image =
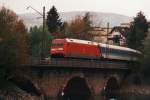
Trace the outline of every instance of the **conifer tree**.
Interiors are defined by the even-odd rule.
[[[133,22],[132,22],[129,30],[127,34],[127,43],[128,47],[135,49],[142,50],[143,48],[143,42],[147,35],[148,29],[148,24],[146,19],[142,12],[139,12],[136,17],[135,17]]]
[[[55,7],[54,5],[49,11],[47,17],[47,21],[46,22],[48,27],[48,31],[51,33],[55,33],[61,29],[62,23],[60,17],[59,19],[59,15],[56,8]]]

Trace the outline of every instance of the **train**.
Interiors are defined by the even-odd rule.
[[[102,59],[109,60],[126,61],[138,61],[139,57],[141,54],[142,53],[138,51],[130,48],[118,46],[106,44],[90,41],[77,39],[65,38],[63,39],[54,39],[53,38],[51,47],[50,52],[52,58],[58,58],[62,57],[69,58],[86,59]]]

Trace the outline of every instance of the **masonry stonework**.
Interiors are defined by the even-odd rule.
[[[39,88],[42,93],[43,94],[48,97],[53,98],[57,98],[59,94],[63,91],[64,87],[67,85],[68,81],[75,77],[77,77],[84,78],[89,88],[92,95],[93,96],[101,95],[101,93],[106,85],[108,80],[112,77],[113,77],[117,80],[118,84],[120,84],[122,80],[124,75],[120,73],[113,71],[105,72],[107,71],[93,71],[89,70],[85,71],[79,70],[71,71],[73,70],[68,71],[70,70],[48,70],[38,71],[36,70],[32,72],[31,79],[33,83],[34,83],[37,88]]]

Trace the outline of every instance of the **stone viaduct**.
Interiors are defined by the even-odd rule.
[[[67,95],[75,99],[70,99],[73,100],[87,100],[87,98],[92,98],[92,100],[96,100],[96,98],[101,98],[102,94],[103,96],[105,91],[106,92],[119,89],[128,71],[125,69],[117,69],[91,68],[74,68],[62,67],[64,68],[58,67],[53,67],[53,68],[42,66],[38,67],[34,66],[32,69],[32,74],[30,78],[31,78],[32,82],[48,99],[49,100],[67,100],[69,99],[65,99],[65,95]],[[82,97],[83,95],[83,99]]]
[[[24,89],[26,88],[27,91],[31,90],[36,90],[36,89],[40,92],[39,95],[46,99],[42,99],[44,100],[104,100],[100,98],[106,97],[115,96],[124,81],[124,80],[130,71],[128,63],[124,62],[119,63],[110,61],[92,61],[94,60],[89,61],[85,60],[86,61],[71,60],[73,61],[65,60],[60,60],[59,58],[59,61],[52,61],[57,63],[43,64],[31,65],[27,66],[31,68],[30,73],[27,80],[20,83],[18,78],[14,79],[10,79],[15,83],[19,85]]]

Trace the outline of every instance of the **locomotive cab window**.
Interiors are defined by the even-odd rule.
[[[65,44],[61,43],[52,43],[52,46],[63,46]]]

